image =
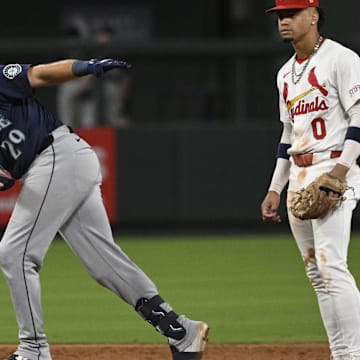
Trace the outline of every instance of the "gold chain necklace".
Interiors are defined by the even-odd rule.
[[[310,61],[313,55],[316,53],[320,46],[323,39],[322,35],[321,37],[320,35],[314,47],[313,51],[307,60],[305,64],[302,68],[300,72],[301,73],[296,73],[295,64],[296,66],[296,54],[294,57],[292,65],[292,74],[291,72],[292,77],[292,81],[294,85],[298,84],[302,77],[304,73],[307,68]]]

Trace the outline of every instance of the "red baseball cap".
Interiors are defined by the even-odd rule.
[[[310,7],[319,7],[319,0],[276,0],[276,6],[265,11],[267,12],[271,12],[283,10],[294,9],[304,9]]]

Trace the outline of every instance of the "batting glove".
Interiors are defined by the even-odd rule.
[[[132,65],[125,61],[120,60],[108,59],[104,59],[100,60],[96,59],[92,59],[88,61],[83,61],[79,60],[75,61],[72,66],[72,71],[75,76],[82,76],[90,74],[96,75],[94,76],[99,77],[109,70],[117,68],[124,69],[130,69]]]

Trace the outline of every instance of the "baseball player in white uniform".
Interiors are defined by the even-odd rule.
[[[321,219],[301,220],[295,217],[288,211],[290,227],[304,261],[306,273],[316,293],[323,322],[328,337],[332,360],[360,360],[360,294],[355,281],[348,268],[347,257],[350,238],[352,215],[360,196],[360,170],[356,162],[360,152],[360,58],[355,52],[330,39],[321,36],[319,32],[323,18],[323,13],[319,6],[319,0],[276,0],[276,6],[266,11],[277,14],[279,32],[284,41],[291,42],[295,53],[280,69],[277,76],[280,117],[283,129],[278,149],[277,160],[268,192],[261,205],[262,217],[264,221],[281,222],[278,212],[281,194],[287,184],[287,205],[295,192],[305,187],[322,173],[327,172],[338,179],[346,180],[350,188],[345,194],[346,200],[337,208]]]

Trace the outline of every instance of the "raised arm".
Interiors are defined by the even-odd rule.
[[[45,64],[41,64],[30,67],[28,71],[28,77],[31,87],[35,88],[49,86],[54,85],[74,79],[76,77],[72,71],[72,67],[76,60],[74,59],[67,59]]]
[[[91,74],[99,77],[104,73],[112,69],[128,69],[132,66],[126,61],[110,59],[96,60],[94,59],[86,61],[71,59],[67,59],[49,63],[36,65],[29,68],[28,73],[28,77],[31,87],[35,88],[55,85],[74,79],[74,78]]]

